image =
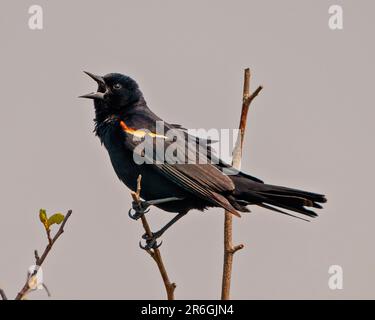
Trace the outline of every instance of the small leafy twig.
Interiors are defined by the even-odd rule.
[[[42,255],[40,257],[36,249],[34,252],[35,262],[36,267],[33,273],[27,277],[26,282],[23,287],[17,295],[15,300],[22,300],[29,292],[32,288],[32,285],[35,280],[35,277],[38,271],[38,267],[42,265],[58,238],[63,234],[65,225],[67,221],[70,217],[72,213],[72,209],[68,211],[65,217],[61,214],[55,214],[48,219],[45,210],[40,210],[40,219],[44,226],[45,227],[48,239],[48,244],[45,249]],[[53,238],[51,238],[50,231],[50,226],[53,224],[61,224],[58,230]],[[48,289],[44,286],[44,287],[49,295]]]
[[[233,245],[232,235],[233,231],[232,214],[225,210],[224,229],[224,257],[223,268],[222,285],[221,300],[230,300],[230,290],[233,259],[234,253],[244,248],[244,244]],[[260,86],[250,95],[250,70],[248,67],[244,72],[243,100],[239,128],[239,133],[233,153],[232,166],[239,171],[241,164],[242,150],[247,120],[247,116],[250,104],[263,88]]]
[[[169,278],[159,249],[155,248],[156,249],[149,249],[145,251],[151,256],[156,263],[164,283],[167,294],[167,300],[174,300],[174,292],[177,284],[171,282]],[[141,200],[140,196],[141,190],[141,181],[142,177],[140,174],[137,179],[137,192],[131,192],[131,196],[136,203],[140,204]],[[143,227],[145,231],[148,236],[152,237],[152,232],[145,215],[141,215],[141,220]]]

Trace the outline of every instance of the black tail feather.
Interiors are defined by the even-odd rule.
[[[276,212],[281,213],[288,216],[302,220],[308,222],[310,222],[310,220],[305,219],[292,214],[286,212],[271,206],[264,204],[258,204],[258,206],[271,210]]]
[[[327,201],[324,195],[305,191],[286,187],[272,185],[268,185],[264,184],[264,185],[269,193],[279,194],[288,196],[293,195],[299,197],[305,198],[314,202],[323,203]]]
[[[306,208],[307,207],[311,207],[319,209],[323,207],[318,203],[324,203],[327,201],[324,195],[280,186],[270,185],[249,181],[244,186],[243,182],[236,186],[236,198],[241,202],[245,201],[249,204],[255,204],[268,209],[304,220],[309,221],[285,212],[279,209],[280,208],[296,212],[309,217],[314,218],[318,216],[315,212]]]

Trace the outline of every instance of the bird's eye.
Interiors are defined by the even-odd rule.
[[[113,85],[113,88],[117,90],[120,89],[121,89],[122,85],[121,87],[121,84],[117,83]]]

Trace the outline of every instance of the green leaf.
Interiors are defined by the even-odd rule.
[[[47,213],[46,215],[46,210],[44,209],[40,209],[39,214],[40,221],[41,221],[45,226],[48,220]]]
[[[59,224],[64,220],[65,216],[62,214],[60,213],[56,213],[52,215],[52,216],[48,218],[48,226],[50,226],[54,224]]]

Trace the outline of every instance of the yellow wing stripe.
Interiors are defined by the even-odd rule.
[[[167,138],[166,136],[157,134],[152,132],[148,132],[143,130],[140,130],[128,127],[124,121],[120,121],[120,125],[121,127],[126,133],[134,135],[134,136],[142,138],[148,135],[152,137]]]

